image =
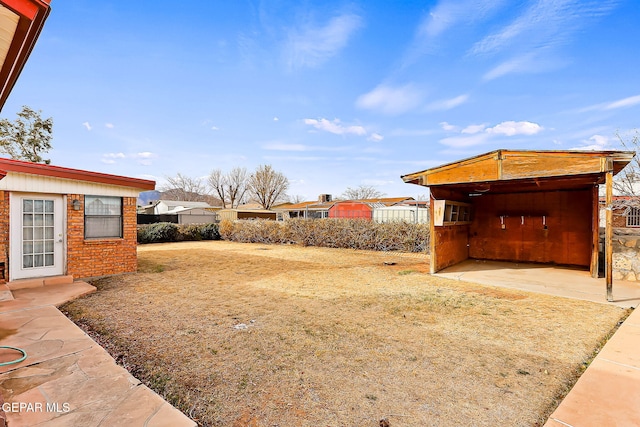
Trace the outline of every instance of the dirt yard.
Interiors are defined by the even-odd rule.
[[[627,313],[613,306],[532,294],[431,277],[423,255],[383,253],[335,249],[234,243],[214,241],[146,245],[139,247],[139,273],[98,280],[99,292],[63,307],[70,317],[87,329],[135,375],[203,426],[282,426],[379,426],[380,419],[387,419],[390,426],[524,426],[541,425],[593,355],[594,351]]]

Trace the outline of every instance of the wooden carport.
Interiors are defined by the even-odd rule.
[[[531,151],[502,149],[401,177],[405,182],[430,187],[431,273],[433,273],[469,258],[505,261],[548,263],[589,268],[593,277],[598,277],[599,237],[599,214],[598,197],[599,185],[606,184],[606,224],[604,248],[607,300],[612,301],[612,178],[632,160],[635,152],[623,151]]]

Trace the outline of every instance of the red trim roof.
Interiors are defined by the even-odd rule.
[[[50,11],[50,0],[0,0],[0,6],[5,7],[18,15],[19,19],[15,33],[13,34],[7,55],[4,61],[0,66],[0,109],[3,107],[9,94],[13,88],[36,42]]]
[[[43,164],[11,159],[0,158],[0,179],[7,175],[8,172],[22,173],[36,175],[75,180],[128,187],[144,190],[155,190],[155,181],[87,171],[57,166]]]

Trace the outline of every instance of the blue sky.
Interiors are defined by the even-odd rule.
[[[52,11],[27,65],[1,114],[12,120],[23,104],[54,118],[52,164],[156,180],[160,187],[167,176],[205,177],[213,170],[269,164],[290,178],[290,194],[315,199],[319,193],[341,194],[348,186],[372,185],[389,196],[416,196],[427,192],[421,187],[403,183],[399,176],[496,149],[618,149],[616,131],[625,134],[639,127],[640,107],[640,3],[634,0],[450,1],[212,1],[52,1]]]

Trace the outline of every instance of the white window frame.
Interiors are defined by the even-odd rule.
[[[105,196],[85,195],[84,212],[84,235],[85,239],[100,239],[123,238],[123,198],[115,196]],[[101,199],[107,201],[119,200],[119,210],[118,214],[109,209],[109,212],[97,213],[94,212],[89,214],[87,212],[88,205],[94,201]],[[100,233],[99,230],[93,230],[90,225],[92,219],[118,220],[118,233]]]

